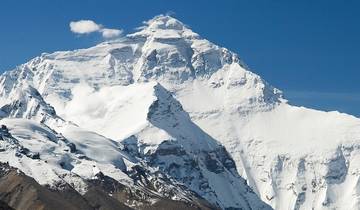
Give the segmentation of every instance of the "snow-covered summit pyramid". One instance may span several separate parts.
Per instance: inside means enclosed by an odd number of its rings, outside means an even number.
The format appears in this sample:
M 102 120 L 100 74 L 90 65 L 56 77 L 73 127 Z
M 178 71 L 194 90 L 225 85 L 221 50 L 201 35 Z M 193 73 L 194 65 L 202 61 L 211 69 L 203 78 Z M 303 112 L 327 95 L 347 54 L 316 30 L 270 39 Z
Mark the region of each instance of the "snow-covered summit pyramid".
M 94 89 L 98 89 L 104 86 L 121 85 L 128 85 L 135 82 L 155 80 L 162 83 L 166 88 L 175 89 L 171 86 L 176 86 L 196 80 L 209 82 L 208 86 L 217 87 L 225 86 L 228 90 L 236 86 L 244 86 L 253 93 L 244 95 L 240 98 L 250 102 L 277 101 L 280 97 L 280 92 L 264 82 L 260 77 L 246 70 L 237 55 L 202 38 L 177 20 L 168 16 L 158 16 L 147 22 L 141 31 L 134 33 L 115 41 L 105 42 L 91 48 L 72 51 L 58 52 L 50 54 L 44 54 L 19 67 L 15 70 L 6 73 L 0 78 L 0 82 L 4 88 L 1 93 L 3 97 L 7 96 L 10 90 L 25 80 L 38 90 L 43 96 L 50 103 L 61 113 L 63 102 L 73 99 L 73 88 L 80 84 L 85 84 Z
M 356 209 L 359 205 L 359 177 L 360 119 L 336 112 L 324 112 L 289 105 L 278 90 L 267 83 L 259 76 L 251 72 L 235 53 L 211 43 L 174 18 L 160 15 L 148 21 L 136 32 L 115 40 L 102 43 L 90 48 L 44 54 L 0 76 L 0 100 L 2 121 L 10 127 L 29 129 L 40 126 L 62 139 L 55 148 L 63 150 L 74 145 L 86 158 L 87 162 L 74 154 L 66 155 L 66 161 L 62 161 L 35 147 L 33 152 L 66 163 L 65 168 L 53 163 L 47 168 L 51 171 L 61 171 L 76 180 L 77 191 L 99 172 L 116 180 L 122 177 L 145 186 L 154 185 L 155 191 L 172 199 L 193 201 L 195 195 L 220 208 L 232 208 L 255 209 L 268 208 L 259 198 L 276 209 Z M 110 153 L 99 154 L 96 147 L 103 141 Z M 31 120 L 23 122 L 7 118 L 21 118 Z M 21 168 L 16 160 L 12 165 Z M 172 189 L 163 186 L 170 184 Z M 99 165 L 94 169 L 91 164 Z

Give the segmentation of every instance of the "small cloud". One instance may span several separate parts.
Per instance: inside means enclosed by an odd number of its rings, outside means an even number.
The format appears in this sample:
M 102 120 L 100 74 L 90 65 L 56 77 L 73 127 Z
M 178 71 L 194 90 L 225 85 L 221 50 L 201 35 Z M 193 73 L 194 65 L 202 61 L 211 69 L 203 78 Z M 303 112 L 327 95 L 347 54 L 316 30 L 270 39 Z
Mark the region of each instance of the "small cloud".
M 98 24 L 91 20 L 82 20 L 78 21 L 74 21 L 70 22 L 70 29 L 73 33 L 82 34 L 86 34 L 98 31 L 102 28 L 102 26 Z
M 110 38 L 119 37 L 122 33 L 124 31 L 116 29 L 111 29 L 105 28 L 101 30 L 102 36 L 105 38 Z
M 95 22 L 91 20 L 80 20 L 78 21 L 71 21 L 69 25 L 72 32 L 76 34 L 87 34 L 96 32 L 101 33 L 102 37 L 107 39 L 119 37 L 122 34 L 123 30 L 118 29 L 114 29 L 106 28 L 102 25 Z

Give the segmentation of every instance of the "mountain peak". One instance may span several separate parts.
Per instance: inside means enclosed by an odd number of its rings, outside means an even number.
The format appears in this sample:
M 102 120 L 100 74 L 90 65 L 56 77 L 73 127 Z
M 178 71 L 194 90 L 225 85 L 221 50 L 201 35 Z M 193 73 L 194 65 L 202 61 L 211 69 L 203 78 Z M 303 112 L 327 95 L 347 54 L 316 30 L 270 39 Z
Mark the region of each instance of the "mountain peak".
M 236 54 L 205 39 L 193 32 L 184 24 L 178 20 L 168 15 L 159 15 L 145 22 L 142 29 L 121 39 L 111 43 L 103 43 L 90 48 L 71 51 L 57 52 L 40 56 L 23 65 L 11 72 L 3 74 L 0 78 L 0 85 L 4 86 L 0 96 L 5 99 L 13 88 L 19 83 L 28 83 L 38 90 L 45 100 L 52 104 L 60 116 L 64 110 L 64 103 L 72 100 L 76 94 L 77 87 L 83 85 L 91 89 L 98 90 L 104 87 L 118 85 L 126 85 L 151 81 L 159 82 L 171 91 L 181 90 L 177 85 L 184 84 L 200 83 L 211 92 L 228 92 L 231 96 L 221 93 L 226 98 L 226 102 L 234 105 L 243 107 L 263 105 L 272 107 L 277 100 L 271 100 L 280 98 L 276 90 L 264 81 L 257 75 L 249 71 Z
M 185 25 L 180 21 L 168 15 L 159 15 L 149 20 L 144 22 L 148 27 L 150 29 L 168 29 L 179 30 L 183 30 L 185 27 Z
M 160 38 L 170 38 L 174 39 L 175 38 L 199 38 L 199 35 L 195 33 L 191 30 L 183 23 L 175 18 L 172 17 L 168 15 L 159 15 L 147 21 L 143 21 L 144 25 L 138 28 L 141 30 L 133 34 L 127 35 L 130 37 L 142 36 Z

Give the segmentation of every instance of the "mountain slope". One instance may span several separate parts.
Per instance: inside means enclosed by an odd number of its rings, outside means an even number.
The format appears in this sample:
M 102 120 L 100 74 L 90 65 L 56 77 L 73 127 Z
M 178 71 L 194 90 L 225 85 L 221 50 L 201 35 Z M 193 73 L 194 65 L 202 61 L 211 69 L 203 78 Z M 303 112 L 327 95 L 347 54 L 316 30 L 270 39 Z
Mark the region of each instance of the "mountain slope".
M 103 206 L 102 209 L 115 209 L 110 206 L 130 206 L 136 209 L 143 209 L 156 204 L 158 206 L 175 204 L 202 209 L 212 208 L 210 204 L 205 201 L 195 193 L 170 181 L 160 173 L 150 172 L 151 168 L 145 168 L 136 161 L 131 163 L 133 158 L 128 156 L 125 151 L 120 150 L 121 145 L 92 132 L 85 131 L 71 124 L 61 127 L 68 132 L 63 135 L 52 130 L 47 127 L 32 120 L 22 119 L 11 119 L 7 118 L 0 121 L 2 125 L 0 145 L 1 145 L 0 154 L 1 160 L 6 160 L 7 164 L 23 171 L 18 172 L 4 164 L 2 169 L 4 172 L 0 177 L 4 182 L 4 187 L 0 189 L 0 193 L 6 197 L 0 198 L 16 209 L 42 209 L 41 205 L 48 209 L 54 209 L 53 204 L 60 209 L 91 209 Z M 39 204 L 24 200 L 29 196 L 30 201 L 38 196 L 42 199 Z M 65 202 L 65 206 L 56 204 L 55 200 L 61 200 L 58 202 Z M 75 205 L 80 201 L 84 202 L 83 206 Z M 70 193 L 75 194 L 70 198 L 66 196 Z
M 140 198 L 132 198 L 122 202 L 136 208 L 143 208 L 148 201 L 157 206 L 172 205 L 174 199 L 179 205 L 199 207 L 205 209 L 213 207 L 201 198 L 205 198 L 214 205 L 223 208 L 263 209 L 270 208 L 259 200 L 255 193 L 248 187 L 237 173 L 234 164 L 223 147 L 196 126 L 182 109 L 180 104 L 160 85 L 156 83 L 145 83 L 136 88 L 144 93 L 132 98 L 133 94 L 127 94 L 127 98 L 113 92 L 114 101 L 106 101 L 113 107 L 111 115 L 115 124 L 120 125 L 116 119 L 122 120 L 123 114 L 132 110 L 139 111 L 139 107 L 133 105 L 140 102 L 140 108 L 144 109 L 143 114 L 131 120 L 130 126 L 143 125 L 133 131 L 132 135 L 121 144 L 67 122 L 59 118 L 52 107 L 44 102 L 42 97 L 38 97 L 35 104 L 46 105 L 49 109 L 38 109 L 44 112 L 41 116 L 51 116 L 50 120 L 45 120 L 37 115 L 8 115 L 0 121 L 3 125 L 3 140 L 1 156 L 3 160 L 7 160 L 11 166 L 21 169 L 25 174 L 32 177 L 40 184 L 47 185 L 52 189 L 62 190 L 63 186 L 69 186 L 86 198 L 90 193 L 94 193 L 89 180 L 97 179 L 100 173 L 127 187 L 132 191 L 146 190 L 141 193 L 149 197 L 143 201 L 135 201 Z M 20 94 L 14 101 L 20 101 L 24 104 L 20 106 L 10 106 L 11 113 L 28 113 L 21 110 L 28 110 L 29 105 L 34 104 L 32 94 Z M 192 164 L 188 166 L 188 175 L 184 174 L 177 176 L 169 172 L 174 166 L 178 166 L 180 159 Z M 173 141 L 172 150 L 185 154 L 177 159 L 168 158 L 166 154 L 168 141 Z M 138 144 L 141 150 L 133 151 L 131 138 L 136 137 L 140 142 L 142 136 L 147 140 Z M 110 120 L 106 118 L 98 123 L 102 129 Z M 114 194 L 115 189 L 109 191 L 100 187 L 100 192 Z M 167 163 L 165 168 L 158 168 L 161 163 Z M 204 153 L 201 157 L 197 157 L 197 152 Z M 216 157 L 210 157 L 207 152 L 212 153 Z M 126 89 L 130 91 L 133 87 L 129 85 Z M 99 98 L 90 94 L 89 98 Z M 181 129 L 176 133 L 174 129 Z M 150 195 L 147 190 L 153 191 Z
M 267 83 L 259 76 L 251 72 L 235 54 L 204 39 L 174 18 L 160 15 L 150 20 L 138 31 L 116 40 L 102 43 L 91 48 L 43 54 L 11 71 L 5 72 L 0 78 L 0 102 L 2 117 L 31 119 L 51 129 L 65 141 L 58 148 L 68 148 L 71 143 L 89 159 L 89 163 L 72 155 L 68 171 L 88 180 L 96 175 L 97 170 L 118 181 L 120 175 L 124 179 L 149 186 L 152 178 L 163 184 L 159 187 L 154 183 L 156 192 L 168 198 L 182 201 L 197 198 L 204 198 L 209 202 L 221 208 L 267 208 L 252 192 L 253 191 L 264 201 L 276 209 L 357 209 L 359 205 L 359 167 L 360 119 L 336 112 L 325 112 L 289 105 L 278 90 Z M 141 176 L 131 176 L 132 171 L 145 171 L 146 179 Z M 42 151 L 25 145 L 35 154 Z M 44 149 L 53 143 L 44 140 Z M 101 143 L 105 145 L 102 151 L 96 145 Z M 92 164 L 98 165 L 94 173 Z M 15 161 L 11 166 L 20 167 Z M 72 160 L 82 163 L 73 165 Z M 12 120 L 3 119 L 10 124 Z M 26 126 L 30 131 L 35 128 Z M 250 188 L 244 184 L 245 179 Z M 171 185 L 170 189 L 164 186 Z
M 212 203 L 216 204 L 222 208 L 263 209 L 267 208 L 256 196 L 241 177 L 237 173 L 235 164 L 225 149 L 214 139 L 208 135 L 192 122 L 189 116 L 182 108 L 181 104 L 174 99 L 168 91 L 160 85 L 154 86 L 155 94 L 157 99 L 151 104 L 147 117 L 150 124 L 139 132 L 122 141 L 124 145 L 132 154 L 144 160 L 148 164 L 153 167 L 158 167 L 163 172 L 178 181 L 182 183 Z

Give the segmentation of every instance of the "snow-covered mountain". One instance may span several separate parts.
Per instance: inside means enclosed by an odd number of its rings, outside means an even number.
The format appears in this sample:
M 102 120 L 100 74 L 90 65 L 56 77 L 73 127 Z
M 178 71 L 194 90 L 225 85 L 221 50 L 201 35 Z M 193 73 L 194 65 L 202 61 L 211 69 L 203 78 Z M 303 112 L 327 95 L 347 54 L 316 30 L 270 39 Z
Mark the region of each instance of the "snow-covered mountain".
M 267 83 L 259 76 L 251 72 L 235 53 L 209 42 L 172 17 L 160 15 L 146 22 L 140 30 L 117 40 L 105 42 L 87 49 L 57 52 L 39 56 L 11 71 L 5 72 L 0 78 L 0 111 L 3 127 L 0 154 L 2 160 L 48 188 L 60 190 L 65 186 L 69 186 L 82 196 L 86 198 L 94 185 L 111 197 L 106 200 L 114 198 L 129 207 L 138 209 L 160 205 L 174 205 L 179 208 L 228 209 L 358 209 L 360 192 L 358 183 L 360 172 L 360 119 L 337 112 L 325 112 L 289 105 L 278 90 Z M 124 187 L 126 193 L 110 186 L 115 183 Z

